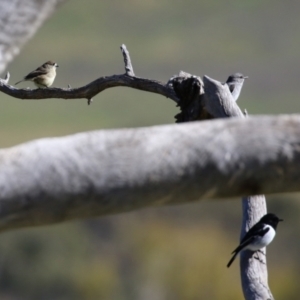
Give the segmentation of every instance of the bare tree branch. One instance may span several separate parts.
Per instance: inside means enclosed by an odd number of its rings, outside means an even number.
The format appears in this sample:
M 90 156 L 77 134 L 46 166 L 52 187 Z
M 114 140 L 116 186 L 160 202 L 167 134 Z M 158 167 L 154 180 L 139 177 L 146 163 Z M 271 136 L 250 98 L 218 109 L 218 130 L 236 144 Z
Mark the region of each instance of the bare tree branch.
M 90 83 L 82 87 L 72 89 L 68 88 L 62 89 L 57 88 L 37 89 L 17 89 L 0 81 L 0 90 L 6 94 L 16 98 L 29 100 L 35 100 L 55 98 L 70 99 L 79 99 L 81 98 L 90 99 L 106 89 L 119 86 L 124 86 L 150 92 L 160 94 L 177 102 L 177 97 L 172 89 L 159 81 L 135 77 L 125 75 L 117 75 L 101 77 Z
M 149 92 L 156 93 L 171 99 L 177 102 L 179 101 L 172 87 L 156 80 L 141 78 L 134 76 L 134 74 L 129 53 L 125 45 L 121 45 L 121 50 L 123 54 L 125 66 L 126 74 L 116 75 L 101 77 L 86 85 L 81 87 L 72 89 L 71 87 L 61 89 L 59 88 L 35 89 L 18 89 L 8 84 L 8 80 L 0 79 L 0 91 L 14 98 L 36 100 L 53 98 L 72 99 L 79 99 L 83 98 L 88 100 L 88 104 L 90 104 L 92 98 L 99 93 L 109 88 L 120 86 L 124 86 Z
M 273 117 L 251 117 L 244 119 L 221 120 L 135 129 L 98 131 L 73 135 L 68 137 L 43 139 L 0 151 L 0 230 L 28 226 L 33 226 L 54 223 L 74 219 L 92 217 L 134 210 L 142 207 L 182 203 L 205 199 L 236 197 L 249 194 L 278 193 L 299 191 L 300 171 L 298 167 L 300 160 L 300 115 Z

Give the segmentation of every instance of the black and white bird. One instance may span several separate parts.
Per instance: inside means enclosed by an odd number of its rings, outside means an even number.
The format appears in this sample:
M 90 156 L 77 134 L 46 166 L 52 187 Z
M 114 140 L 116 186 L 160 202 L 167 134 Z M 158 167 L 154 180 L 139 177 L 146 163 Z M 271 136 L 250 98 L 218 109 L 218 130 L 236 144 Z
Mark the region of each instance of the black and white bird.
M 227 265 L 228 269 L 239 253 L 244 250 L 249 250 L 254 252 L 258 251 L 263 248 L 270 244 L 274 238 L 276 234 L 276 229 L 279 222 L 284 220 L 278 218 L 275 214 L 269 213 L 261 218 L 259 222 L 258 222 L 252 227 L 249 230 L 242 239 L 239 246 L 232 252 L 233 255 Z
M 244 80 L 248 78 L 248 76 L 244 76 L 243 74 L 239 73 L 234 73 L 234 74 L 229 76 L 225 84 L 227 84 L 231 93 L 233 97 L 234 101 L 237 101 L 241 92 L 242 87 L 244 82 Z

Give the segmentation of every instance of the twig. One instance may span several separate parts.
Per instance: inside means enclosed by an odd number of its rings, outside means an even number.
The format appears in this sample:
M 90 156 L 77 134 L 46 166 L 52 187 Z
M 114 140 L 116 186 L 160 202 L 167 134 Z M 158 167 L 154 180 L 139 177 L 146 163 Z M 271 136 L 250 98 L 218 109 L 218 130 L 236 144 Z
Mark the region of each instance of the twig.
M 122 44 L 121 47 L 120 46 L 123 55 L 125 66 L 126 75 L 131 76 L 135 76 L 132 65 L 129 53 L 127 49 L 125 44 Z
M 7 84 L 8 84 L 8 82 L 10 78 L 10 74 L 8 71 L 4 79 L 1 79 L 0 77 L 0 83 Z

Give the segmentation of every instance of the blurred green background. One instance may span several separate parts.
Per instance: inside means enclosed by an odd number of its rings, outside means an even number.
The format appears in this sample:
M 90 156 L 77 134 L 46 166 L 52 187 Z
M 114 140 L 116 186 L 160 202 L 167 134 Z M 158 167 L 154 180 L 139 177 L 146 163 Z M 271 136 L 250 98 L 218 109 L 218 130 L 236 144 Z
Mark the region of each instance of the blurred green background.
M 299 1 L 259 0 L 200 1 L 132 0 L 124 1 L 70 0 L 43 26 L 9 67 L 12 84 L 50 58 L 60 65 L 54 87 L 81 86 L 101 76 L 124 73 L 123 59 L 119 47 L 124 42 L 129 49 L 136 76 L 166 81 L 181 70 L 201 76 L 205 74 L 224 82 L 229 74 L 239 71 L 249 76 L 238 103 L 242 109 L 246 108 L 249 114 L 269 114 L 296 113 L 300 112 L 299 69 L 300 36 Z M 242 299 L 238 261 L 229 270 L 225 267 L 239 238 L 241 215 L 241 201 L 228 200 L 190 204 L 165 208 L 151 208 L 131 213 L 34 229 L 26 229 L 4 233 L 0 237 L 0 299 L 16 300 L 21 299 L 83 299 L 150 300 Z M 85 100 L 66 100 L 58 99 L 23 101 L 1 95 L 0 127 L 1 147 L 7 147 L 33 139 L 49 136 L 59 136 L 96 129 L 147 126 L 172 123 L 178 110 L 171 100 L 152 94 L 126 88 L 114 88 L 97 95 L 90 107 Z M 298 194 L 268 196 L 268 210 L 276 213 L 286 221 L 279 226 L 277 237 L 268 250 L 269 276 L 270 286 L 276 299 L 299 299 L 300 246 Z M 21 88 L 32 84 L 22 83 Z

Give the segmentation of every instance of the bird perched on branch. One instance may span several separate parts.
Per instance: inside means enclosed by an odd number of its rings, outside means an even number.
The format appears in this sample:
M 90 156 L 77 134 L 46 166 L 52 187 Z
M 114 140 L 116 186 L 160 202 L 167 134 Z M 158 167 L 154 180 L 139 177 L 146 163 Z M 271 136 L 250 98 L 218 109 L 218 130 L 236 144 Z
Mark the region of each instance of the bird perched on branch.
M 254 252 L 258 251 L 263 248 L 270 244 L 274 238 L 276 234 L 276 229 L 279 222 L 284 220 L 278 218 L 275 214 L 269 213 L 261 218 L 259 222 L 258 222 L 252 227 L 250 229 L 245 235 L 242 239 L 239 246 L 232 252 L 233 256 L 227 264 L 228 269 L 239 253 L 244 250 L 249 250 Z
M 229 76 L 225 84 L 227 84 L 235 102 L 238 98 L 241 92 L 242 87 L 244 82 L 244 80 L 248 78 L 248 76 L 244 76 L 244 75 L 240 73 L 236 73 L 234 74 Z
M 39 67 L 35 70 L 31 72 L 27 75 L 20 81 L 18 81 L 15 85 L 19 84 L 20 82 L 27 81 L 31 81 L 39 88 L 45 88 L 50 87 L 53 83 L 56 76 L 56 69 L 58 66 L 58 64 L 52 61 L 48 61 Z

